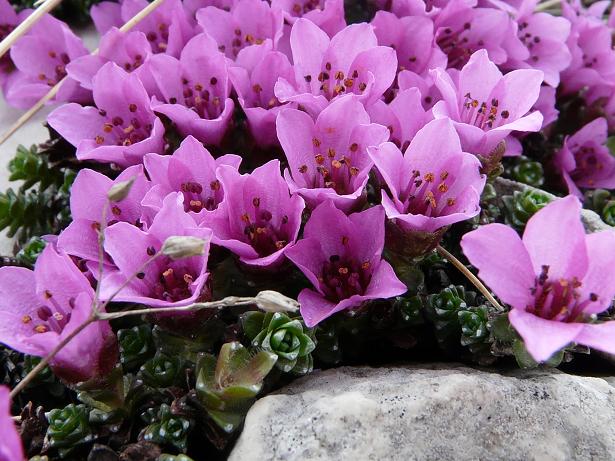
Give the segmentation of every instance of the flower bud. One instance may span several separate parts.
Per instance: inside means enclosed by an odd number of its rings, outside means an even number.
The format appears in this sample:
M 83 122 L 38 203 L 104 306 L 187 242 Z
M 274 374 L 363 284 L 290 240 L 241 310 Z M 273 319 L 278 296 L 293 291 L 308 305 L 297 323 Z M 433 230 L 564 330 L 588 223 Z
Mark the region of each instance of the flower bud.
M 258 293 L 255 299 L 258 307 L 265 312 L 297 312 L 299 309 L 299 304 L 298 302 L 275 291 L 269 290 L 265 290 Z
M 131 178 L 131 179 L 114 184 L 109 190 L 107 194 L 108 199 L 112 202 L 119 202 L 125 199 L 129 193 L 135 180 L 135 177 Z
M 206 241 L 197 237 L 187 236 L 171 236 L 165 240 L 161 252 L 165 255 L 170 257 L 171 259 L 176 260 L 188 257 L 197 256 L 204 254 L 206 245 Z

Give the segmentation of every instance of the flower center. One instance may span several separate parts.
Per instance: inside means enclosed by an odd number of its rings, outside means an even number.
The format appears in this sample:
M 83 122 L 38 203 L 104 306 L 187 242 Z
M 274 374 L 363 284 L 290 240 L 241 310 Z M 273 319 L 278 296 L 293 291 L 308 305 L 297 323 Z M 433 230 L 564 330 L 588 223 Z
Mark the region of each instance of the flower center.
M 594 184 L 594 180 L 590 177 L 595 175 L 604 169 L 604 164 L 597 158 L 595 147 L 584 145 L 575 151 L 574 154 L 576 164 L 576 168 L 572 171 L 570 175 L 573 181 L 587 180 L 590 186 Z
M 307 83 L 311 83 L 315 77 L 321 83 L 319 88 L 322 94 L 330 100 L 339 95 L 346 92 L 358 94 L 362 94 L 367 87 L 367 83 L 358 69 L 350 70 L 347 75 L 341 70 L 332 70 L 332 64 L 328 62 L 317 76 L 307 75 L 303 77 Z
M 223 199 L 223 192 L 219 181 L 217 180 L 211 182 L 208 188 L 204 188 L 200 183 L 194 182 L 186 182 L 181 184 L 180 188 L 184 196 L 184 208 L 186 212 L 192 211 L 197 213 L 204 209 L 211 211 L 215 210 L 219 204 Z
M 350 194 L 355 191 L 354 182 L 354 178 L 359 174 L 359 168 L 353 165 L 360 146 L 356 143 L 352 143 L 349 147 L 347 153 L 339 153 L 330 147 L 325 149 L 321 142 L 318 138 L 314 137 L 312 141 L 313 149 L 314 163 L 311 168 L 304 164 L 299 167 L 298 171 L 305 179 L 307 185 L 311 188 L 330 188 L 340 195 Z
M 162 53 L 166 51 L 168 45 L 169 31 L 169 25 L 163 22 L 159 22 L 156 27 L 146 33 L 147 39 L 150 43 L 155 54 L 156 53 Z
M 66 69 L 66 65 L 71 62 L 69 56 L 65 53 L 58 53 L 55 51 L 51 50 L 47 52 L 49 57 L 56 62 L 53 75 L 48 75 L 44 73 L 39 74 L 38 77 L 39 80 L 45 82 L 49 86 L 54 86 L 60 81 L 67 75 Z
M 365 292 L 371 280 L 372 274 L 372 268 L 369 261 L 359 262 L 352 258 L 347 256 L 343 257 L 339 255 L 331 255 L 328 261 L 323 264 L 322 272 L 319 278 L 320 288 L 327 299 L 333 302 L 337 302 L 355 295 L 363 295 Z M 343 237 L 341 241 L 348 241 L 348 237 Z
M 499 103 L 498 99 L 493 98 L 488 108 L 487 102 L 480 102 L 472 97 L 470 93 L 466 93 L 460 112 L 461 116 L 461 121 L 468 124 L 473 125 L 483 130 L 487 131 L 498 126 L 505 123 L 510 116 L 509 110 L 503 110 L 499 112 Z
M 252 202 L 253 206 L 252 210 L 243 214 L 240 218 L 244 223 L 244 234 L 247 241 L 254 249 L 260 257 L 268 256 L 285 247 L 289 240 L 288 217 L 285 215 L 281 218 L 279 223 L 274 223 L 272 213 L 268 210 L 261 207 L 261 201 L 259 197 L 255 197 Z
M 258 82 L 252 85 L 252 89 L 255 95 L 253 103 L 255 107 L 260 107 L 266 109 L 270 109 L 274 107 L 280 106 L 280 102 L 277 97 L 269 92 L 271 97 L 266 96 L 262 86 Z
M 532 61 L 536 63 L 539 59 L 539 56 L 535 54 L 533 48 L 541 42 L 541 37 L 533 34 L 527 31 L 528 23 L 525 21 L 519 24 L 518 33 L 518 37 L 523 44 L 527 47 L 530 52 Z
M 542 318 L 558 321 L 569 322 L 574 322 L 582 319 L 585 310 L 589 304 L 598 301 L 598 296 L 594 293 L 590 293 L 588 299 L 583 299 L 581 289 L 582 283 L 575 277 L 568 279 L 553 279 L 548 277 L 549 265 L 543 265 L 540 275 L 536 277 L 534 286 L 531 290 L 531 293 L 534 297 L 534 305 L 527 306 L 526 310 Z
M 10 53 L 6 52 L 5 55 L 0 58 L 0 68 L 3 72 L 7 72 L 13 69 L 13 65 L 12 61 L 10 57 Z M 15 26 L 10 24 L 0 24 L 0 42 L 14 30 Z
M 448 67 L 460 69 L 467 63 L 474 51 L 484 47 L 484 43 L 481 39 L 476 43 L 470 43 L 470 32 L 472 25 L 470 22 L 465 22 L 461 28 L 454 30 L 450 27 L 447 27 L 439 33 L 436 42 L 441 49 L 448 57 Z
M 46 303 L 38 308 L 34 313 L 34 317 L 30 315 L 25 315 L 21 318 L 23 323 L 31 326 L 34 333 L 45 333 L 51 331 L 61 333 L 66 325 L 70 320 L 71 316 L 71 312 L 74 307 L 74 299 L 69 299 L 69 309 L 66 309 L 57 302 L 50 291 L 45 291 L 44 296 Z
M 194 276 L 185 267 L 175 268 L 168 267 L 162 269 L 159 276 L 159 283 L 153 287 L 153 295 L 158 299 L 174 302 L 180 301 L 189 298 L 192 294 L 190 286 L 194 280 Z
M 316 9 L 321 9 L 321 4 L 320 0 L 308 0 L 301 3 L 299 2 L 294 3 L 292 7 L 292 12 L 294 16 L 301 16 L 312 11 Z
M 454 206 L 456 202 L 456 197 L 451 194 L 449 190 L 455 179 L 448 171 L 444 170 L 437 175 L 432 172 L 428 172 L 423 175 L 417 170 L 412 171 L 412 177 L 407 186 L 400 194 L 399 200 L 403 203 L 405 212 L 416 215 L 433 216 L 438 216 L 446 212 L 445 208 Z
M 96 136 L 95 141 L 97 145 L 108 145 L 129 146 L 144 140 L 150 135 L 153 127 L 150 123 L 143 124 L 141 120 L 137 115 L 138 108 L 136 104 L 129 104 L 128 108 L 130 113 L 134 113 L 136 117 L 126 120 L 119 116 L 110 117 L 105 110 L 100 110 L 99 114 L 105 121 L 102 126 L 102 134 Z
M 182 79 L 183 87 L 183 91 L 184 105 L 194 111 L 203 119 L 215 119 L 220 115 L 223 109 L 220 97 L 215 95 L 215 89 L 218 82 L 218 78 L 212 76 L 207 85 L 197 82 L 192 84 L 187 78 Z M 176 98 L 170 98 L 168 102 L 175 105 L 178 102 Z
M 234 37 L 231 43 L 231 50 L 232 54 L 236 57 L 241 49 L 254 44 L 259 45 L 263 43 L 265 39 L 262 37 L 256 37 L 250 33 L 243 33 L 241 28 L 236 27 L 234 31 Z M 224 53 L 226 50 L 226 45 L 220 45 L 219 50 Z

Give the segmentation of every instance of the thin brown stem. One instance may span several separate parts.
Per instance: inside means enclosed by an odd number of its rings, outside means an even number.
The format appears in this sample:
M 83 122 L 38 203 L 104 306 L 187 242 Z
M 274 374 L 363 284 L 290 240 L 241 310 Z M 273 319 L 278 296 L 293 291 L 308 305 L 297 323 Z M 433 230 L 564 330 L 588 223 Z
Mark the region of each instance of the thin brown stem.
M 492 295 L 482 282 L 463 264 L 453 255 L 441 246 L 439 244 L 436 248 L 437 252 L 455 266 L 485 297 L 495 308 L 501 311 L 505 310 Z
M 66 345 L 80 333 L 91 324 L 97 320 L 95 315 L 91 315 L 85 322 L 80 325 L 55 346 L 56 347 L 34 367 L 18 385 L 11 391 L 10 396 L 12 400 L 17 395 L 35 378 Z

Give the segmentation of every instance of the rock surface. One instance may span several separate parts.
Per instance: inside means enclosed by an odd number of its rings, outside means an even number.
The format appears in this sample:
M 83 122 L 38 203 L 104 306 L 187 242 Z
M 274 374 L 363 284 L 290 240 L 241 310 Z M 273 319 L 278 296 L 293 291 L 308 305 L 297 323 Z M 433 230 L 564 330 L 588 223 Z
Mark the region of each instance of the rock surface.
M 259 400 L 249 412 L 243 432 L 229 459 L 233 461 L 258 460 L 535 460 L 615 460 L 615 380 L 574 376 L 555 371 L 517 371 L 500 374 L 453 365 L 383 368 L 347 367 L 317 372 Z

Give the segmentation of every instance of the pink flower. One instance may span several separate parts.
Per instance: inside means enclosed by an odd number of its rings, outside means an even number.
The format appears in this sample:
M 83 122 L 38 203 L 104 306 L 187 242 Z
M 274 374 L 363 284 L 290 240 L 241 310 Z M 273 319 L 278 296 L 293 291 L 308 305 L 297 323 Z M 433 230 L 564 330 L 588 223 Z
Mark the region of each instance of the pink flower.
M 84 169 L 79 172 L 71 188 L 70 207 L 73 220 L 68 227 L 61 232 L 58 238 L 58 247 L 66 253 L 94 263 L 94 268 L 98 264 L 99 256 L 98 231 L 103 215 L 103 211 L 106 207 L 106 226 L 110 226 L 118 222 L 126 222 L 139 228 L 147 227 L 142 219 L 143 213 L 141 202 L 150 187 L 150 182 L 145 178 L 142 165 L 136 165 L 125 169 L 114 181 L 99 172 L 88 169 Z M 109 203 L 107 195 L 112 186 L 133 179 L 134 181 L 127 197 L 119 203 Z M 107 265 L 111 265 L 112 261 L 105 254 L 105 261 Z M 91 272 L 96 275 L 96 269 Z
M 241 175 L 236 168 L 226 165 L 219 166 L 216 174 L 225 192 L 225 200 L 221 206 L 224 212 L 206 215 L 202 225 L 213 229 L 213 243 L 227 248 L 238 256 L 241 262 L 255 269 L 275 269 L 284 261 L 284 248 L 296 240 L 301 223 L 301 217 L 305 204 L 301 197 L 289 193 L 288 187 L 281 175 L 279 161 L 273 160 L 249 173 Z
M 105 162 L 111 162 L 124 167 L 140 163 L 146 153 L 162 151 L 164 143 L 163 137 L 164 129 L 161 121 L 155 115 L 150 106 L 150 100 L 141 82 L 136 74 L 128 74 L 112 62 L 108 62 L 98 72 L 93 83 L 93 95 L 96 106 L 83 107 L 74 103 L 61 106 L 51 113 L 48 118 L 48 123 L 69 142 L 77 147 L 77 156 L 79 160 L 93 160 Z
M 607 231 L 586 235 L 580 219 L 581 204 L 573 195 L 550 203 L 529 220 L 521 240 L 513 229 L 502 224 L 489 224 L 467 234 L 462 238 L 461 246 L 472 265 L 479 269 L 479 276 L 501 300 L 512 307 L 509 316 L 510 322 L 523 339 L 529 353 L 539 362 L 547 361 L 554 353 L 573 342 L 615 354 L 615 322 L 589 323 L 598 314 L 609 308 L 615 294 L 615 232 Z
M 480 163 L 476 157 L 461 150 L 459 139 L 451 122 L 447 119 L 433 120 L 417 132 L 404 154 L 391 142 L 368 148 L 368 152 L 389 191 L 382 190 L 382 204 L 386 212 L 387 218 L 393 220 L 404 230 L 432 233 L 443 227 L 476 216 L 480 210 L 480 195 L 485 184 L 486 177 L 480 174 Z
M 344 15 L 344 0 L 271 0 L 271 5 L 273 9 L 281 9 L 284 13 L 284 18 L 288 23 L 293 24 L 298 18 L 302 17 L 311 21 L 324 31 L 331 37 L 346 27 L 346 23 Z
M 217 44 L 220 51 L 226 54 L 228 58 L 235 59 L 241 49 L 250 46 L 261 45 L 267 40 L 271 41 L 274 50 L 282 35 L 283 17 L 282 11 L 271 7 L 267 1 L 261 0 L 236 0 L 229 12 L 213 6 L 209 6 L 197 11 L 196 16 L 199 25 L 205 33 L 211 36 Z
M 301 18 L 296 21 L 291 32 L 290 41 L 295 71 L 295 85 L 281 77 L 275 85 L 275 94 L 282 102 L 291 101 L 301 103 L 308 109 L 316 113 L 327 107 L 328 101 L 345 94 L 353 94 L 366 106 L 379 99 L 393 82 L 397 69 L 397 61 L 395 52 L 391 47 L 378 46 L 378 41 L 371 25 L 363 23 L 349 25 L 330 39 L 326 33 L 309 20 Z
M 543 78 L 543 71 L 531 69 L 516 70 L 503 75 L 495 64 L 490 60 L 486 50 L 480 50 L 473 54 L 469 61 L 461 70 L 455 82 L 443 69 L 433 69 L 435 83 L 444 98 L 433 107 L 434 118 L 450 118 L 453 122 L 461 140 L 462 149 L 473 154 L 488 155 L 511 131 L 531 132 L 540 130 L 543 118 L 539 111 L 528 113 L 537 100 Z
M 299 295 L 298 300 L 301 306 L 301 314 L 307 326 L 312 327 L 337 312 L 359 306 L 369 300 L 393 297 L 405 293 L 408 289 L 397 277 L 389 263 L 383 260 L 381 256 L 384 244 L 384 210 L 379 206 L 347 216 L 335 207 L 331 201 L 327 201 L 315 209 L 305 227 L 304 238 L 286 250 L 286 255 L 306 276 L 313 285 L 315 289 L 304 289 Z
M 0 461 L 23 461 L 25 458 L 20 437 L 12 420 L 10 400 L 10 389 L 4 386 L 0 386 Z
M 345 96 L 334 101 L 318 115 L 315 121 L 305 112 L 295 109 L 286 109 L 280 112 L 277 121 L 278 138 L 284 150 L 289 166 L 284 175 L 292 193 L 297 193 L 303 197 L 311 208 L 326 200 L 331 199 L 341 209 L 348 211 L 360 205 L 365 199 L 364 193 L 372 163 L 366 153 L 367 147 L 378 145 L 388 139 L 389 131 L 383 126 L 370 123 L 370 118 L 360 102 L 350 96 Z
M 11 59 L 16 69 L 4 88 L 6 101 L 12 106 L 24 109 L 30 108 L 54 86 L 67 75 L 66 67 L 72 60 L 89 53 L 80 39 L 71 31 L 67 25 L 47 14 L 23 37 L 14 44 L 10 51 Z M 86 102 L 90 100 L 90 93 L 79 87 L 76 82 L 69 80 L 64 82 L 55 100 L 60 101 L 67 101 Z
M 165 53 L 177 57 L 187 42 L 195 35 L 195 31 L 180 0 L 167 0 L 135 26 L 133 30 L 143 32 L 149 42 L 154 53 Z M 91 7 L 91 16 L 98 32 L 102 35 L 113 27 L 120 27 L 147 6 L 148 2 L 144 0 L 123 0 L 119 3 L 104 1 Z
M 184 199 L 180 193 L 171 193 L 165 199 L 162 207 L 146 232 L 129 223 L 120 222 L 105 230 L 105 250 L 111 257 L 117 269 L 105 272 L 101 286 L 101 298 L 106 299 L 122 287 L 125 282 L 137 272 L 137 277 L 125 286 L 114 299 L 120 301 L 144 304 L 153 307 L 164 307 L 186 305 L 208 298 L 210 294 L 206 285 L 208 279 L 207 264 L 211 234 L 210 229 L 200 228 L 191 216 L 184 212 L 183 205 Z M 148 260 L 161 249 L 166 239 L 173 236 L 191 236 L 206 240 L 205 254 L 174 260 L 164 255 L 145 265 Z
M 390 141 L 403 151 L 405 151 L 417 132 L 432 119 L 431 113 L 423 110 L 421 92 L 416 88 L 410 88 L 405 90 L 400 90 L 392 101 L 388 104 L 381 100 L 377 101 L 368 108 L 371 121 L 387 127 L 390 133 Z
M 56 250 L 53 245 L 48 245 L 37 260 L 34 271 L 18 267 L 0 267 L 0 342 L 22 353 L 43 357 L 53 350 L 55 346 L 90 316 L 94 295 L 94 291 L 85 275 L 77 268 L 69 256 Z M 75 383 L 108 373 L 116 364 L 118 351 L 116 339 L 107 321 L 97 321 L 89 326 L 60 351 L 51 362 L 54 373 L 68 382 Z
M 24 11 L 18 15 L 12 5 L 6 0 L 0 0 L 0 41 L 4 40 L 27 15 L 29 11 Z M 0 60 L 0 87 L 4 91 L 5 84 L 10 74 L 12 74 L 15 69 L 13 61 L 11 60 L 10 53 L 6 53 Z
M 228 74 L 226 58 L 218 50 L 215 41 L 205 34 L 199 34 L 189 41 L 181 52 L 180 59 L 160 54 L 152 57 L 146 65 L 150 71 L 162 97 L 162 102 L 154 96 L 151 107 L 157 112 L 165 115 L 175 123 L 179 132 L 184 136 L 191 135 L 210 146 L 220 143 L 230 124 L 235 104 L 229 97 L 231 89 Z
M 279 144 L 276 133 L 276 118 L 282 106 L 274 93 L 274 87 L 279 76 L 294 84 L 294 76 L 293 67 L 286 56 L 282 52 L 270 50 L 270 45 L 246 48 L 239 53 L 234 66 L 229 69 L 229 75 L 241 106 L 247 117 L 250 132 L 259 146 L 266 147 Z
M 165 199 L 171 192 L 182 192 L 184 210 L 191 215 L 197 224 L 201 223 L 205 215 L 213 213 L 225 212 L 218 206 L 224 201 L 224 191 L 215 171 L 221 165 L 227 165 L 237 170 L 242 160 L 238 155 L 226 154 L 215 160 L 208 150 L 192 136 L 187 136 L 173 155 L 148 154 L 143 158 L 152 186 L 143 199 L 142 204 L 157 213 L 162 207 Z
M 585 188 L 589 189 L 602 188 L 615 189 L 615 159 L 606 146 L 608 131 L 606 118 L 598 118 L 587 124 L 574 134 L 566 138 L 562 147 L 556 154 L 554 160 L 556 167 L 562 175 L 570 193 L 583 199 L 583 195 L 579 188 Z

